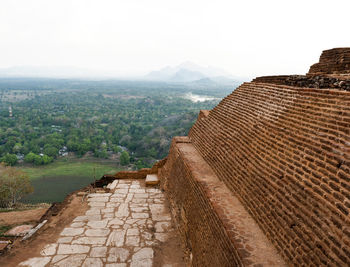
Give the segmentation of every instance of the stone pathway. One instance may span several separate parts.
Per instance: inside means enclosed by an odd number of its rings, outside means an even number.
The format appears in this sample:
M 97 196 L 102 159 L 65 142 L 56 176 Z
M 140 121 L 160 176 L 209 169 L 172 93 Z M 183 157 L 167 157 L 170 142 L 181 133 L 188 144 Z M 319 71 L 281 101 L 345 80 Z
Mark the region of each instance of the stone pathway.
M 42 249 L 40 257 L 31 258 L 19 264 L 19 266 L 30 266 L 34 267 L 49 266 L 62 266 L 127 267 L 147 267 L 153 265 L 154 255 L 154 248 L 167 240 L 168 232 L 172 230 L 170 214 L 165 205 L 165 197 L 159 189 L 153 188 L 145 188 L 144 181 L 134 180 L 116 180 L 107 187 L 111 189 L 111 193 L 95 193 L 88 195 L 88 201 L 90 208 L 85 215 L 76 217 L 71 224 L 62 231 L 58 240 L 54 243 L 48 244 Z M 163 266 L 172 266 L 171 262 Z

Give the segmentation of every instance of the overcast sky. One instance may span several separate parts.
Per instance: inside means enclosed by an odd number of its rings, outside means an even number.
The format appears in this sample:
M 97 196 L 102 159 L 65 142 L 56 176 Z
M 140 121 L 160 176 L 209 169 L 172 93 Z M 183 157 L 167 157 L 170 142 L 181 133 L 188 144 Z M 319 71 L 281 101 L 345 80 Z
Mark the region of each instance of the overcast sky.
M 121 74 L 141 74 L 169 65 L 176 65 L 188 60 L 204 66 L 210 65 L 224 69 L 234 75 L 253 76 L 276 74 L 301 74 L 307 72 L 310 65 L 317 62 L 322 50 L 337 47 L 350 46 L 350 16 L 350 0 L 309 1 L 305 0 L 282 1 L 262 0 L 250 1 L 218 0 L 122 0 L 0 0 L 0 68 L 26 65 L 43 66 L 70 66 L 109 71 Z

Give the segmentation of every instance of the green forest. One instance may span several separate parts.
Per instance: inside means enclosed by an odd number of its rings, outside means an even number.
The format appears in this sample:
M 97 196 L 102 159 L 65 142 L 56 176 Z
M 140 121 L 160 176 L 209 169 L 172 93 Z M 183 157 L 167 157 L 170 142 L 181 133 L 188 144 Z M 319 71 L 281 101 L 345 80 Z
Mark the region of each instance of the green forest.
M 133 164 L 137 168 L 148 167 L 156 161 L 166 156 L 172 137 L 179 135 L 186 135 L 191 126 L 194 122 L 200 109 L 210 109 L 217 104 L 219 99 L 234 88 L 206 87 L 197 85 L 171 84 L 147 82 L 107 81 L 87 81 L 71 80 L 1 79 L 0 84 L 0 160 L 9 165 L 15 165 L 20 162 L 36 165 L 44 165 L 49 164 L 58 158 L 73 154 L 77 157 L 82 157 L 88 153 L 97 158 L 110 158 L 113 154 L 117 155 L 121 165 Z M 217 98 L 202 102 L 193 102 L 183 97 L 186 92 L 190 92 L 200 95 L 209 95 Z

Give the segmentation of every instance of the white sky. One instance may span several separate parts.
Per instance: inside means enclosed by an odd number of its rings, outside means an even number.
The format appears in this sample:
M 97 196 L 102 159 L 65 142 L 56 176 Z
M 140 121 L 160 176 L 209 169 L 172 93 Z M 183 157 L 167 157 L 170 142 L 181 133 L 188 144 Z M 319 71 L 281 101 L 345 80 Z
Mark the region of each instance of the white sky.
M 350 0 L 330 0 L 326 1 L 302 0 L 285 1 L 261 0 L 170 0 L 0 0 L 0 68 L 25 65 L 44 66 L 70 66 L 109 71 L 125 74 L 140 74 L 166 66 L 179 64 L 185 61 L 192 61 L 200 65 L 208 65 L 222 68 L 235 75 L 249 76 L 306 73 L 311 63 L 316 63 L 322 50 L 337 47 L 350 46 Z

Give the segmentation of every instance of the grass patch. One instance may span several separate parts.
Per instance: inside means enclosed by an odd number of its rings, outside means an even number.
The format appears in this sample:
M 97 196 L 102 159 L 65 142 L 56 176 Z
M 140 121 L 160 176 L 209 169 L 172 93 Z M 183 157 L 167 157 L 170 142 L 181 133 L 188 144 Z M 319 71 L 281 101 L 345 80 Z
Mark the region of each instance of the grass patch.
M 12 226 L 10 225 L 0 225 L 0 236 L 3 237 L 6 232 L 12 228 Z
M 57 161 L 53 163 L 45 166 L 31 167 L 20 167 L 20 169 L 28 174 L 31 180 L 33 180 L 45 177 L 62 176 L 78 176 L 82 177 L 83 176 L 93 178 L 95 175 L 97 179 L 101 178 L 104 174 L 116 172 L 120 170 L 115 166 L 110 165 L 112 164 L 105 164 L 98 162 L 93 162 L 75 161 L 71 162 Z

